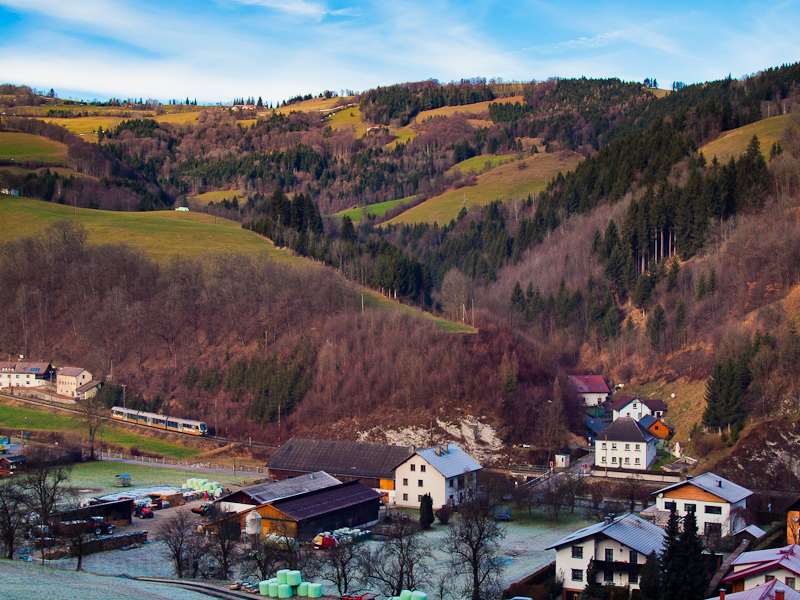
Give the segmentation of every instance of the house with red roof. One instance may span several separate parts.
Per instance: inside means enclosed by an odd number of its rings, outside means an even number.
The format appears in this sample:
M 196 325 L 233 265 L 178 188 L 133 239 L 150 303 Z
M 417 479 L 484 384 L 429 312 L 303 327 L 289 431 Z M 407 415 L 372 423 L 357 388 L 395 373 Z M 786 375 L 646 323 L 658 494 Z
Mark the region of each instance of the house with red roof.
M 598 406 L 607 400 L 610 395 L 610 391 L 608 385 L 602 376 L 596 375 L 570 375 L 568 380 L 574 390 L 583 400 L 584 406 Z
M 780 548 L 741 553 L 732 563 L 733 572 L 723 579 L 723 583 L 730 584 L 734 592 L 748 591 L 766 583 L 778 581 L 791 590 L 795 590 L 800 579 L 800 546 L 793 544 Z
M 0 388 L 10 388 L 19 387 L 30 388 L 44 385 L 45 381 L 51 379 L 52 369 L 50 363 L 40 362 L 12 362 L 0 362 Z
M 800 592 L 795 591 L 794 589 L 788 588 L 782 583 L 776 579 L 745 591 L 738 592 L 727 594 L 724 589 L 716 596 L 706 599 L 709 600 L 800 600 Z

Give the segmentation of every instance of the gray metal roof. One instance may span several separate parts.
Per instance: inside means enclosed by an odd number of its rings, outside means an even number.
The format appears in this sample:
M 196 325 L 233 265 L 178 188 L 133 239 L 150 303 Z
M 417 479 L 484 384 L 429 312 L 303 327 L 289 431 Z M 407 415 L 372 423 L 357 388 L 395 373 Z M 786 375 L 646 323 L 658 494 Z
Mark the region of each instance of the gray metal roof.
M 644 555 L 648 555 L 652 552 L 661 552 L 666 534 L 663 529 L 631 513 L 619 517 L 608 523 L 604 521 L 579 530 L 551 545 L 547 549 L 556 548 L 600 535 L 610 538 Z
M 450 443 L 445 445 L 424 449 L 415 453 L 425 460 L 446 478 L 454 477 L 466 473 L 479 470 L 483 467 L 468 454 L 454 444 Z M 436 453 L 439 448 L 439 454 Z
M 351 481 L 328 488 L 274 501 L 271 505 L 285 514 L 297 520 L 310 519 L 318 517 L 350 507 L 364 503 L 373 503 L 377 514 L 378 502 L 381 497 L 380 493 L 356 481 Z
M 297 438 L 292 438 L 280 447 L 268 460 L 267 467 L 271 469 L 300 472 L 324 471 L 334 476 L 394 479 L 394 469 L 413 454 L 411 447 L 377 444 Z
M 264 504 L 278 499 L 290 497 L 303 493 L 326 488 L 340 484 L 339 480 L 322 470 L 312 473 L 272 483 L 258 485 L 242 489 L 236 494 L 244 494 L 250 497 L 258 504 Z M 225 498 L 219 500 L 224 502 Z
M 709 472 L 685 481 L 674 484 L 658 490 L 655 494 L 661 493 L 670 490 L 687 485 L 693 485 L 730 503 L 736 503 L 752 495 L 753 492 L 726 479 Z
M 621 417 L 612 422 L 602 433 L 598 435 L 598 439 L 604 440 L 624 442 L 648 442 L 655 438 L 653 435 L 633 419 L 629 417 Z

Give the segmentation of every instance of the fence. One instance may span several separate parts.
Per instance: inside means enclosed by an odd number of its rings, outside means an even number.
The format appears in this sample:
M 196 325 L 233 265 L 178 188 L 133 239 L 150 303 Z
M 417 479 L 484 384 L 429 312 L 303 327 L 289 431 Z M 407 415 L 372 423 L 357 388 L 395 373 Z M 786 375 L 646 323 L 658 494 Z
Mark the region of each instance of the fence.
M 255 467 L 247 465 L 238 465 L 215 463 L 206 463 L 189 460 L 181 460 L 161 457 L 139 456 L 105 450 L 100 453 L 100 459 L 108 459 L 125 460 L 145 463 L 182 466 L 203 469 L 227 471 L 234 471 L 238 473 L 268 474 L 268 467 Z

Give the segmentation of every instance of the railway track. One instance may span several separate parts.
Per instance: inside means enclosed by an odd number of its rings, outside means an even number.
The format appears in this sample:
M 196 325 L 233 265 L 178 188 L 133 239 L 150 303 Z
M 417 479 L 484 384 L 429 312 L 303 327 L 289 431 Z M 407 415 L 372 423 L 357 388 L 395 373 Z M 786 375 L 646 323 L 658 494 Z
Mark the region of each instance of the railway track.
M 13 396 L 6 394 L 0 394 L 0 398 L 4 398 L 18 401 L 37 406 L 53 409 L 75 415 L 81 415 L 80 411 L 73 408 L 69 408 L 69 405 L 61 405 L 58 403 L 52 403 L 37 399 L 25 397 Z M 249 447 L 253 447 L 269 449 L 274 449 L 280 447 L 277 445 L 272 445 L 255 442 L 235 440 L 208 435 L 204 435 L 202 439 L 214 441 L 222 446 L 234 443 L 238 445 L 246 445 Z M 109 416 L 102 416 L 103 420 L 112 423 L 123 423 L 146 430 L 153 430 L 154 428 L 136 423 L 114 419 Z M 194 439 L 201 437 L 196 435 L 174 431 L 168 433 Z
M 170 585 L 191 591 L 201 593 L 224 600 L 240 600 L 243 598 L 251 598 L 254 596 L 224 589 L 197 582 L 182 580 L 176 580 L 146 577 L 135 577 L 124 575 L 119 576 L 121 577 L 133 580 L 160 584 L 165 585 Z

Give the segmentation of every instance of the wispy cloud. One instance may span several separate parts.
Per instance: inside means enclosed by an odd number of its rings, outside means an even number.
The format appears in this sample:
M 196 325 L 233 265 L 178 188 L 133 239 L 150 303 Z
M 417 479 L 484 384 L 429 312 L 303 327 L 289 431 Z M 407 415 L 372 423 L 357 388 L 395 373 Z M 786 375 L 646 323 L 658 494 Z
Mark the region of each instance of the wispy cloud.
M 327 16 L 334 16 L 349 15 L 355 13 L 354 9 L 350 8 L 331 10 L 324 2 L 316 2 L 308 0 L 230 0 L 234 2 L 245 5 L 254 6 L 260 6 L 269 9 L 278 11 L 292 16 L 309 18 L 320 21 Z

